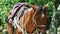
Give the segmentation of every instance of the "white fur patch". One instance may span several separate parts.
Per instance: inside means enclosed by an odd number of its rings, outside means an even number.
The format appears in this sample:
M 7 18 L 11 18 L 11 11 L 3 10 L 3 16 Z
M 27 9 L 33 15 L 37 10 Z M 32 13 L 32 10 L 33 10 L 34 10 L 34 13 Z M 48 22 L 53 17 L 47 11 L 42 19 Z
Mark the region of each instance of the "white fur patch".
M 44 14 L 42 14 L 42 18 L 44 18 Z

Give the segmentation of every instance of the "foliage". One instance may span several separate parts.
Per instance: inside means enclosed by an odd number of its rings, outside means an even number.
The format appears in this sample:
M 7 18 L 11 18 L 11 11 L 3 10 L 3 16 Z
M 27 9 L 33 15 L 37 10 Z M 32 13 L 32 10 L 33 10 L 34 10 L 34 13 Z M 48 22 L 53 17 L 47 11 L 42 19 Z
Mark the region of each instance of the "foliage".
M 2 23 L 6 23 L 5 19 L 6 19 L 7 16 L 9 11 L 13 6 L 13 5 L 19 1 L 20 0 L 1 0 L 0 3 L 0 25 Z

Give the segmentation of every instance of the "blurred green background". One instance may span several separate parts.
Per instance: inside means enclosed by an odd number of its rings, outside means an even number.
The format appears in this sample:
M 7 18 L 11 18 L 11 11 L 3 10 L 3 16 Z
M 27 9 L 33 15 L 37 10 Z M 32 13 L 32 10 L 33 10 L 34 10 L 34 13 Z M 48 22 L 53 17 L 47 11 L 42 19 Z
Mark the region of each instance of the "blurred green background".
M 8 15 L 8 13 L 16 3 L 19 3 L 19 2 L 25 2 L 29 4 L 35 4 L 38 3 L 41 4 L 43 7 L 45 4 L 47 4 L 47 3 L 49 4 L 48 8 L 47 8 L 47 13 L 49 18 L 48 19 L 49 20 L 48 23 L 52 20 L 50 19 L 53 13 L 53 5 L 55 4 L 53 3 L 54 1 L 53 0 L 0 0 L 0 34 L 7 34 L 7 33 L 5 33 L 6 32 L 6 28 L 7 28 L 7 22 L 6 23 L 7 15 Z M 4 32 L 4 33 L 3 33 Z

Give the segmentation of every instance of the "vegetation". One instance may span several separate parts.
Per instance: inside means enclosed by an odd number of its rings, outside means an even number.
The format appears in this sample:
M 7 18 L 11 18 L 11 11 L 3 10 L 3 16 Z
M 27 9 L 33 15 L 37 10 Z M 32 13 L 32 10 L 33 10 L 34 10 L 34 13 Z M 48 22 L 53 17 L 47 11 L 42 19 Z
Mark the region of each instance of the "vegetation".
M 34 4 L 38 3 L 42 5 L 43 6 L 48 3 L 49 5 L 47 11 L 47 15 L 48 13 L 49 17 L 51 17 L 53 13 L 53 8 L 52 10 L 53 6 L 53 0 L 0 0 L 0 28 L 1 26 L 0 31 L 1 31 L 7 23 L 6 21 L 8 13 L 12 8 L 14 4 L 19 3 L 17 2 L 22 2 L 23 1 L 30 4 Z

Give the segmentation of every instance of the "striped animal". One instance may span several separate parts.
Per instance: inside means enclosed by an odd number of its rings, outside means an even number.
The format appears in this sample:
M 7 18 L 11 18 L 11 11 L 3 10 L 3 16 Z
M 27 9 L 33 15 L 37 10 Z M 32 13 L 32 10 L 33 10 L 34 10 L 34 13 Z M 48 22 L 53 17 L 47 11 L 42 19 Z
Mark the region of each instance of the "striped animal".
M 15 5 L 14 5 L 13 9 L 9 12 L 8 17 L 8 23 L 9 21 L 8 25 L 7 30 L 8 28 L 8 34 L 34 34 L 32 33 L 37 34 L 43 33 L 41 34 L 46 34 L 46 26 L 47 14 L 45 10 L 46 9 L 48 5 L 43 6 L 43 8 L 40 4 L 40 6 L 34 5 L 29 5 L 26 3 L 19 3 Z

